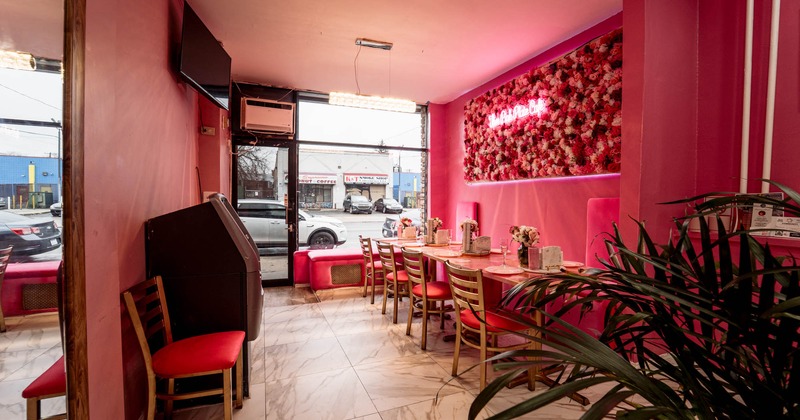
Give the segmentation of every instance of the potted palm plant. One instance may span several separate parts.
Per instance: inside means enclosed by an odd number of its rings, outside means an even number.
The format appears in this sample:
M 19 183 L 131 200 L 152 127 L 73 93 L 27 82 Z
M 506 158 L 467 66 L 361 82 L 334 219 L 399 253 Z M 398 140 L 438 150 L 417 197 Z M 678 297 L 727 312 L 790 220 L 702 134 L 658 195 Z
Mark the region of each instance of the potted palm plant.
M 603 261 L 604 269 L 578 274 L 560 274 L 523 282 L 506 293 L 503 304 L 512 305 L 504 315 L 523 323 L 534 311 L 543 315 L 544 325 L 531 325 L 542 334 L 529 338 L 542 342 L 541 350 L 518 351 L 496 356 L 496 369 L 507 370 L 478 395 L 472 405 L 469 418 L 474 418 L 492 398 L 531 363 L 566 367 L 556 385 L 491 418 L 514 418 L 581 391 L 604 382 L 613 386 L 583 414 L 583 419 L 598 419 L 615 412 L 619 418 L 702 419 L 779 419 L 800 418 L 800 365 L 793 362 L 800 349 L 800 267 L 794 257 L 776 255 L 766 241 L 736 226 L 730 228 L 717 216 L 721 207 L 737 208 L 763 201 L 793 216 L 800 215 L 800 194 L 787 187 L 773 182 L 788 198 L 725 196 L 695 204 L 696 214 L 675 220 L 675 232 L 665 244 L 656 245 L 642 223 L 638 222 L 638 242 L 634 248 L 624 242 L 616 226 L 605 240 L 611 258 Z M 605 328 L 595 337 L 560 319 L 566 312 L 596 307 L 599 302 L 605 307 Z M 699 233 L 690 233 L 688 228 L 690 218 L 699 218 Z M 566 302 L 551 314 L 545 308 L 556 302 Z M 716 193 L 679 201 L 693 202 Z M 706 218 L 717 225 L 712 233 Z

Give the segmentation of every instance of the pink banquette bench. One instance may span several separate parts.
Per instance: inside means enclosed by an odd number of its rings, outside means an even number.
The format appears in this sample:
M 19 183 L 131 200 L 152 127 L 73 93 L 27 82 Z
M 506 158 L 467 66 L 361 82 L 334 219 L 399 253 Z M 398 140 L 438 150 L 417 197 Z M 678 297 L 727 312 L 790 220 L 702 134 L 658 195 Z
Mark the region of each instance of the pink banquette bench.
M 44 262 L 22 263 L 13 263 L 8 265 L 2 285 L 2 308 L 5 316 L 14 316 L 53 311 L 57 311 L 56 286 L 57 273 L 60 261 L 46 261 Z
M 319 290 L 346 287 L 352 287 L 359 286 L 363 287 L 366 273 L 364 259 L 360 248 L 339 248 L 335 249 L 302 250 L 296 251 L 293 256 L 294 284 L 309 284 L 313 290 Z M 399 262 L 403 254 L 398 246 L 396 252 L 396 258 Z M 373 254 L 374 260 L 378 260 L 377 249 Z

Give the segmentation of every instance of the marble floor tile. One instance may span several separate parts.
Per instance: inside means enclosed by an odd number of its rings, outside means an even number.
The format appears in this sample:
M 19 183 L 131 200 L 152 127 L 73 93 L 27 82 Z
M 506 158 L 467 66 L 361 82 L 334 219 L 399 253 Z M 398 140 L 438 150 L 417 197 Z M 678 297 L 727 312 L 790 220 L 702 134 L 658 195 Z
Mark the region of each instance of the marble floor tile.
M 26 405 L 25 400 L 21 396 L 21 392 L 29 385 L 31 381 L 27 379 L 12 381 L 0 381 L 0 418 L 11 420 L 22 420 L 26 418 Z M 3 354 L 4 358 L 7 355 Z
M 450 375 L 425 354 L 421 354 L 393 360 L 391 363 L 382 363 L 366 364 L 354 367 L 373 402 L 379 411 L 383 411 L 421 402 L 430 399 L 437 394 L 441 397 L 455 393 L 464 391 L 460 384 L 452 381 L 448 383 Z
M 306 341 L 299 343 L 293 343 L 270 346 L 265 349 L 265 365 L 269 366 L 262 381 L 269 383 L 279 380 L 284 379 L 346 368 L 352 366 L 336 338 L 332 337 Z
M 423 353 L 419 346 L 415 343 L 404 332 L 399 332 L 395 330 L 383 329 L 384 330 L 371 331 L 359 334 L 341 335 L 337 337 L 339 342 L 351 364 L 354 366 L 378 362 L 384 362 L 403 357 Z
M 41 348 L 37 349 L 25 350 L 9 352 L 3 352 L 0 361 L 0 381 L 4 381 L 12 375 L 14 375 L 17 371 L 29 369 L 25 366 L 32 363 L 38 358 L 47 352 L 47 348 Z M 43 372 L 48 367 L 45 367 L 40 371 Z M 17 378 L 20 379 L 28 379 L 26 378 Z
M 31 382 L 45 371 L 57 360 L 64 354 L 61 345 L 59 343 L 39 355 L 8 375 L 2 380 L 8 380 L 27 379 Z M 5 353 L 3 358 L 5 361 Z M 6 370 L 4 367 L 2 371 Z
M 449 395 L 437 399 L 433 399 L 381 412 L 379 417 L 383 420 L 441 420 L 464 419 L 468 418 L 470 407 L 474 399 L 473 394 L 466 392 L 460 392 Z M 478 415 L 477 419 L 484 419 L 488 417 L 488 410 L 485 410 Z
M 352 420 L 382 420 L 382 416 L 376 413 L 377 414 L 372 414 L 365 416 L 361 417 L 357 417 Z
M 293 343 L 334 336 L 333 331 L 324 317 L 318 318 L 301 318 L 278 322 L 265 324 L 264 329 L 264 345 L 267 347 L 279 344 Z
M 265 307 L 262 316 L 263 323 L 285 322 L 297 319 L 316 318 L 323 318 L 323 314 L 317 303 L 312 304 L 296 305 L 285 306 Z
M 381 309 L 381 305 L 379 301 L 374 304 L 370 304 L 368 300 L 359 296 L 358 297 L 338 299 L 328 300 L 323 300 L 318 304 L 319 308 L 326 317 L 331 318 L 350 315 L 356 313 L 373 313 L 377 311 L 379 313 Z
M 295 287 L 291 286 L 283 286 L 281 287 L 270 287 L 264 288 L 264 306 L 267 307 L 277 306 L 300 305 L 308 303 L 316 303 L 318 300 L 314 293 L 309 287 L 299 286 Z
M 351 368 L 337 370 L 287 379 L 266 384 L 266 418 L 280 420 L 286 419 L 307 420 L 327 419 L 335 420 L 366 416 L 378 412 L 355 371 Z
M 340 317 L 326 318 L 330 324 L 331 330 L 338 336 L 353 334 L 357 334 L 374 331 L 384 331 L 388 329 L 399 330 L 400 321 L 398 324 L 392 324 L 391 317 L 387 310 L 387 315 L 382 315 L 378 312 L 360 313 L 354 313 Z M 405 331 L 405 324 L 402 324 L 402 330 Z

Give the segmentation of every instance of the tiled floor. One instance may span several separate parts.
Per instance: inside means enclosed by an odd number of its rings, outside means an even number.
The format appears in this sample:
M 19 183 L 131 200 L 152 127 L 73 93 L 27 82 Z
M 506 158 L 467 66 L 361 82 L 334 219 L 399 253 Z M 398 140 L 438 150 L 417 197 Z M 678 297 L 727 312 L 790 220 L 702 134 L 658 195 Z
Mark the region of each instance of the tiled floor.
M 405 335 L 406 307 L 400 306 L 399 324 L 392 324 L 390 309 L 382 316 L 379 298 L 373 306 L 355 288 L 318 292 L 316 296 L 307 288 L 266 288 L 262 335 L 252 343 L 254 360 L 251 382 L 251 397 L 245 401 L 243 409 L 234 411 L 235 419 L 466 419 L 470 405 L 478 391 L 478 370 L 474 369 L 456 378 L 450 376 L 453 344 L 442 339 L 446 333 L 453 334 L 452 322 L 446 323 L 446 331 L 440 331 L 435 317 L 429 325 L 428 351 L 419 349 L 420 319 L 414 319 L 411 338 Z M 59 357 L 61 350 L 55 314 L 9 319 L 9 332 L 0 335 L 0 419 L 24 419 L 24 401 L 20 396 L 22 389 Z M 587 409 L 566 399 L 526 417 L 540 419 L 576 419 Z M 481 415 L 485 417 L 530 397 L 531 393 L 523 386 L 513 389 L 504 389 Z M 222 418 L 222 405 L 218 405 L 177 412 L 175 418 L 180 420 Z M 467 349 L 462 351 L 460 371 L 477 363 L 477 352 Z M 63 398 L 44 404 L 45 414 L 53 414 L 64 408 Z

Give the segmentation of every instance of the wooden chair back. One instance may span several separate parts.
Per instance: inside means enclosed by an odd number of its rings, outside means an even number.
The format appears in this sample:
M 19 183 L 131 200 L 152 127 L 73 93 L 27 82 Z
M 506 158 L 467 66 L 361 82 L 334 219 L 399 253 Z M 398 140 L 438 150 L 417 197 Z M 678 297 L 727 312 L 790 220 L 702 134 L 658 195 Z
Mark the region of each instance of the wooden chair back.
M 365 238 L 359 235 L 359 240 L 363 256 L 365 260 L 365 264 L 369 267 L 373 265 L 374 261 L 373 260 L 372 242 L 370 238 Z
M 415 285 L 421 285 L 423 298 L 427 296 L 426 285 L 427 280 L 424 267 L 424 261 L 422 256 L 422 252 L 408 249 L 406 248 L 402 248 L 402 252 L 405 269 L 408 275 L 408 278 L 411 283 L 411 288 Z
M 384 272 L 384 274 L 388 274 L 390 272 L 395 273 L 394 276 L 396 276 L 396 267 L 394 247 L 392 244 L 378 242 L 377 244 L 378 254 L 382 264 Z
M 153 376 L 151 355 L 160 348 L 173 342 L 171 327 L 163 286 L 162 277 L 156 276 L 132 287 L 123 293 L 123 295 L 127 310 L 133 324 L 145 361 L 149 376 Z
M 462 310 L 467 310 L 471 309 L 483 317 L 485 306 L 481 270 L 465 269 L 451 265 L 448 260 L 446 263 L 446 271 L 451 287 L 452 295 L 456 310 L 457 318 Z

